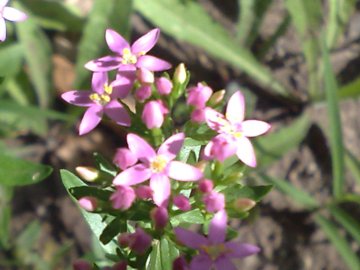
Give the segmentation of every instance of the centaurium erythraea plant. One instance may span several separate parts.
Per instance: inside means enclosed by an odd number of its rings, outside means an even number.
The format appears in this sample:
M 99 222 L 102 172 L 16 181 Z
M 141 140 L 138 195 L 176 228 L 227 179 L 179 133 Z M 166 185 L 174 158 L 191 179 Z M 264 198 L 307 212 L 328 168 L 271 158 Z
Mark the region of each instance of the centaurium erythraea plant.
M 81 167 L 81 176 L 91 180 L 91 194 L 81 194 L 77 198 L 81 207 L 95 215 L 100 211 L 104 220 L 115 217 L 114 224 L 122 217 L 121 226 L 116 227 L 119 247 L 122 255 L 118 259 L 122 268 L 128 265 L 138 270 L 145 267 L 144 255 L 151 259 L 150 253 L 154 252 L 161 241 L 165 241 L 181 252 L 179 259 L 172 258 L 175 269 L 205 270 L 209 269 L 236 269 L 232 259 L 247 257 L 260 251 L 255 245 L 240 243 L 231 239 L 225 239 L 228 217 L 233 217 L 237 210 L 243 213 L 254 207 L 255 202 L 249 198 L 227 199 L 227 191 L 238 188 L 240 179 L 237 175 L 235 180 L 223 172 L 219 171 L 217 164 L 236 154 L 242 162 L 251 167 L 257 166 L 253 148 L 248 138 L 260 135 L 268 131 L 271 126 L 265 122 L 256 120 L 244 120 L 245 108 L 244 97 L 240 91 L 236 92 L 227 103 L 225 116 L 213 108 L 218 107 L 224 97 L 225 90 L 213 93 L 212 89 L 203 82 L 188 88 L 188 74 L 183 63 L 176 68 L 172 77 L 166 72 L 157 77 L 156 72 L 171 68 L 168 62 L 147 54 L 158 41 L 160 30 L 155 28 L 141 37 L 131 45 L 119 34 L 109 28 L 105 35 L 107 45 L 114 54 L 90 61 L 86 64 L 86 68 L 94 71 L 91 91 L 73 90 L 62 95 L 63 99 L 72 104 L 88 108 L 80 124 L 80 134 L 88 133 L 100 123 L 104 112 L 127 132 L 126 138 L 127 146 L 118 148 L 113 159 L 116 169 L 109 174 L 109 170 Z M 173 116 L 175 107 L 185 96 L 187 97 L 187 113 L 191 115 L 192 121 L 182 127 L 176 126 Z M 200 220 L 204 223 L 210 222 L 208 237 L 182 228 L 182 222 L 187 226 L 191 225 L 191 220 Z M 108 70 L 117 70 L 116 79 L 109 83 L 107 74 Z M 133 108 L 127 107 L 124 98 L 130 98 L 134 101 Z M 114 237 L 113 227 L 102 232 L 103 239 L 110 230 Z M 178 216 L 189 215 L 189 220 Z M 197 132 L 206 129 L 205 133 Z
M 6 30 L 6 24 L 5 20 L 7 20 L 15 22 L 19 22 L 23 21 L 27 19 L 27 15 L 23 12 L 19 10 L 12 7 L 8 7 L 7 5 L 9 1 L 10 0 L 0 0 L 0 42 L 2 42 L 6 40 L 7 33 Z

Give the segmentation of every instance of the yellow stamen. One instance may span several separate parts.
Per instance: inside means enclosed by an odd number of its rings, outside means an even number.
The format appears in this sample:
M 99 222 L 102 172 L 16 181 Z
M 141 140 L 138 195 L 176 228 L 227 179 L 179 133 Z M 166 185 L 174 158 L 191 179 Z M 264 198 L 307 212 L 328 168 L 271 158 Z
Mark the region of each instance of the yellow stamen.
M 122 64 L 135 64 L 137 61 L 137 56 L 131 53 L 131 52 L 129 48 L 124 48 L 122 52 Z
M 109 84 L 104 84 L 104 91 L 106 94 L 111 95 L 113 90 L 112 86 L 107 85 Z
M 151 170 L 155 173 L 159 173 L 163 171 L 165 168 L 168 162 L 166 158 L 163 156 L 159 155 L 151 162 L 150 166 Z
M 218 257 L 227 253 L 231 252 L 231 250 L 227 248 L 226 248 L 224 244 L 217 244 L 208 246 L 204 245 L 201 245 L 200 247 L 203 251 L 209 255 L 212 260 L 216 260 Z

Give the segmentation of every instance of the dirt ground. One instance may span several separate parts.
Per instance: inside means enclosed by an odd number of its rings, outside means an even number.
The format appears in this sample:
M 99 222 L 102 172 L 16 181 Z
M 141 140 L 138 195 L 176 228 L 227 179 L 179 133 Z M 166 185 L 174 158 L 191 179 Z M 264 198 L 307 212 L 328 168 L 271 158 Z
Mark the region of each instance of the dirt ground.
M 68 262 L 89 251 L 91 240 L 90 233 L 77 208 L 68 198 L 59 178 L 59 169 L 64 168 L 74 171 L 75 166 L 92 164 L 91 152 L 97 151 L 108 157 L 112 157 L 115 151 L 123 142 L 123 134 L 110 125 L 104 124 L 88 135 L 81 137 L 77 136 L 75 127 L 70 128 L 55 122 L 46 138 L 23 137 L 18 139 L 18 143 L 32 145 L 27 157 L 54 166 L 54 172 L 47 180 L 35 185 L 17 189 L 14 202 L 13 235 L 18 234 L 29 221 L 36 219 L 41 221 L 42 233 L 38 249 L 41 254 L 46 250 L 55 250 L 63 244 L 71 243 L 72 247 L 57 269 L 63 269 Z M 305 103 L 291 107 L 274 97 L 264 94 L 264 90 L 256 85 L 239 71 L 234 69 L 225 63 L 212 58 L 201 50 L 183 42 L 178 42 L 163 33 L 153 54 L 169 60 L 175 65 L 183 61 L 192 72 L 192 82 L 205 81 L 214 89 L 221 89 L 235 82 L 250 88 L 259 98 L 253 117 L 273 123 L 275 129 L 290 123 L 299 112 L 306 111 L 313 123 L 306 138 L 297 149 L 292 150 L 277 163 L 268 170 L 269 175 L 287 179 L 295 185 L 308 191 L 321 201 L 331 192 L 331 161 L 326 136 L 322 130 L 327 130 L 327 111 L 324 104 L 310 106 Z M 241 261 L 239 269 L 260 270 L 336 270 L 347 269 L 341 258 L 314 221 L 312 214 L 304 211 L 289 198 L 274 189 L 258 206 L 256 218 L 242 223 L 236 222 L 232 225 L 239 227 L 241 240 L 259 245 L 263 251 L 257 256 L 253 256 Z M 284 37 L 280 39 L 266 57 L 265 62 L 286 87 L 305 96 L 306 84 L 305 62 L 302 56 L 299 41 L 295 39 L 294 29 L 290 28 Z M 360 47 L 360 11 L 358 10 L 352 17 L 341 44 L 331 55 L 335 70 L 342 83 L 350 81 L 359 75 Z M 341 102 L 341 115 L 345 145 L 359 158 L 360 152 L 360 99 Z M 218 1 L 200 0 L 208 12 L 233 33 L 236 16 L 236 0 Z M 58 93 L 71 89 L 71 83 L 74 77 L 73 63 L 59 51 L 54 57 L 55 70 L 54 79 Z M 283 4 L 280 0 L 275 3 L 265 19 L 266 28 L 260 30 L 263 37 L 267 37 L 275 28 L 280 16 L 284 15 Z M 151 25 L 137 14 L 132 17 L 134 38 L 150 29 Z M 356 190 L 353 179 L 347 174 L 347 189 L 360 194 L 359 186 Z M 67 37 L 63 35 L 54 36 L 54 42 L 59 49 Z M 360 254 L 360 247 L 354 243 L 352 247 Z M 356 210 L 354 205 L 346 205 L 349 209 Z M 360 219 L 360 214 L 357 208 L 357 218 Z M 58 98 L 59 107 L 63 106 Z

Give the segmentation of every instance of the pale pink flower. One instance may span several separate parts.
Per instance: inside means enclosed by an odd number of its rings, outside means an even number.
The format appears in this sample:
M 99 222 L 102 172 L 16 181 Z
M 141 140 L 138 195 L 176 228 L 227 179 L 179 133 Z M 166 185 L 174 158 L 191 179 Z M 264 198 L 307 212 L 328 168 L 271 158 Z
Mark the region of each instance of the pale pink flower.
M 123 148 L 118 148 L 115 155 L 113 159 L 113 163 L 114 163 L 122 170 L 124 170 L 133 165 L 138 161 L 136 157 L 128 148 L 122 147 Z
M 159 38 L 160 30 L 155 28 L 135 41 L 131 46 L 122 36 L 112 29 L 107 29 L 105 37 L 109 49 L 117 55 L 113 56 L 106 56 L 89 62 L 84 66 L 88 69 L 95 72 L 101 72 L 118 69 L 120 73 L 124 71 L 136 71 L 136 69 L 142 68 L 151 71 L 161 71 L 169 69 L 172 66 L 167 62 L 156 57 L 148 55 L 147 54 L 154 46 Z
M 214 213 L 224 209 L 225 207 L 225 196 L 221 193 L 219 193 L 215 191 L 210 191 L 212 192 L 206 193 L 203 197 L 203 201 L 205 205 L 206 210 L 209 212 L 210 212 Z
M 144 106 L 142 114 L 142 119 L 148 129 L 159 128 L 161 127 L 164 121 L 164 116 L 168 111 L 167 109 L 160 100 L 153 100 L 148 102 L 144 105 Z
M 240 91 L 238 91 L 232 95 L 228 102 L 225 115 L 222 114 L 210 108 L 206 108 L 205 113 L 206 121 L 209 127 L 220 134 L 211 140 L 205 148 L 204 152 L 206 157 L 215 158 L 222 161 L 234 154 L 236 154 L 240 160 L 249 166 L 254 167 L 256 166 L 256 159 L 253 147 L 248 137 L 255 137 L 265 133 L 272 127 L 266 122 L 255 120 L 244 120 L 245 110 L 245 104 L 244 97 Z
M 1 42 L 5 41 L 6 37 L 6 25 L 5 20 L 7 20 L 15 22 L 19 21 L 23 21 L 27 19 L 27 15 L 21 11 L 18 10 L 14 8 L 6 6 L 9 0 L 0 0 L 0 42 Z
M 183 144 L 185 136 L 184 133 L 178 133 L 168 138 L 159 148 L 157 152 L 143 139 L 137 135 L 133 134 L 128 134 L 127 139 L 129 149 L 135 154 L 140 163 L 129 168 L 117 175 L 113 181 L 113 185 L 136 185 L 150 179 L 150 186 L 153 191 L 153 201 L 159 206 L 166 204 L 171 192 L 170 178 L 181 181 L 195 181 L 201 179 L 203 175 L 200 170 L 190 165 L 174 160 L 181 148 Z
M 188 89 L 188 91 L 187 104 L 191 105 L 199 109 L 205 108 L 206 103 L 209 99 L 211 96 L 213 92 L 211 88 L 202 84 L 203 83 L 198 83 L 196 87 L 192 87 Z
M 126 210 L 130 208 L 136 197 L 134 189 L 128 186 L 122 185 L 118 185 L 115 192 L 111 195 L 110 199 L 112 203 L 113 208 L 115 209 Z
M 135 93 L 134 97 L 138 100 L 136 101 L 143 102 L 150 97 L 152 93 L 151 86 L 149 85 L 141 85 L 138 89 L 136 89 Z
M 166 95 L 170 94 L 171 91 L 173 87 L 173 85 L 171 81 L 165 77 L 162 77 L 155 79 L 155 84 L 158 91 L 160 95 Z
M 104 113 L 118 124 L 124 126 L 130 126 L 131 119 L 123 105 L 117 101 L 117 98 L 125 98 L 128 94 L 130 89 L 128 83 L 124 84 L 122 80 L 116 80 L 109 84 L 108 81 L 108 77 L 107 73 L 103 73 L 93 73 L 92 82 L 92 91 L 83 91 L 75 90 L 64 93 L 61 97 L 70 104 L 83 107 L 88 107 L 79 126 L 79 134 L 82 135 L 88 133 L 98 125 L 101 120 Z
M 190 270 L 207 270 L 211 269 L 218 270 L 236 270 L 236 267 L 231 260 L 237 258 L 243 258 L 257 253 L 261 250 L 257 246 L 249 244 L 232 241 L 225 241 L 227 222 L 227 215 L 225 211 L 219 211 L 214 216 L 209 225 L 209 233 L 207 238 L 202 235 L 193 232 L 179 227 L 174 229 L 178 241 L 191 248 L 199 251 L 199 254 L 193 258 L 190 264 Z

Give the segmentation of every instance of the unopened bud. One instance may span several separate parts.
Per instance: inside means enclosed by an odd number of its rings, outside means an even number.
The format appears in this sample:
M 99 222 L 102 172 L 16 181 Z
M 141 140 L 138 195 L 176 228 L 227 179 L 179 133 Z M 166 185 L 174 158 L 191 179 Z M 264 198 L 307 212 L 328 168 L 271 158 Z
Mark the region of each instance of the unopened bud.
M 180 84 L 186 83 L 185 82 L 187 78 L 187 75 L 186 68 L 183 62 L 176 67 L 174 74 L 174 81 Z
M 138 69 L 137 68 L 136 74 L 137 78 L 141 83 L 142 84 L 150 84 L 154 83 L 155 79 L 154 78 L 154 73 L 146 69 L 142 68 Z
M 97 199 L 93 197 L 89 196 L 86 196 L 79 199 L 78 202 L 81 207 L 87 211 L 91 212 L 95 210 L 97 207 Z
M 137 162 L 137 158 L 135 154 L 131 152 L 128 148 L 122 147 L 123 148 L 118 148 L 114 157 L 113 161 L 117 166 L 123 170 L 124 170 L 133 165 Z
M 209 106 L 213 107 L 214 106 L 218 105 L 224 98 L 226 92 L 223 88 L 223 90 L 216 91 L 210 98 L 208 102 Z
M 173 270 L 187 270 L 189 269 L 186 261 L 183 256 L 179 256 L 181 257 L 177 257 L 173 262 Z
M 169 218 L 167 209 L 163 207 L 154 207 L 156 208 L 152 209 L 150 215 L 154 223 L 155 228 L 158 229 L 162 229 L 166 227 L 167 223 Z
M 135 93 L 135 97 L 139 102 L 143 102 L 150 97 L 152 93 L 151 86 L 147 85 L 143 85 L 138 88 Z
M 130 241 L 129 245 L 130 249 L 137 253 L 138 254 L 144 254 L 146 251 L 151 245 L 152 237 L 146 233 L 143 229 L 139 228 L 137 228 L 135 232 L 136 233 L 131 234 L 130 237 Z
M 99 177 L 100 173 L 98 170 L 92 167 L 81 166 L 77 166 L 75 170 L 76 170 L 77 174 L 84 180 L 88 182 L 92 182 L 96 181 Z
M 135 190 L 136 196 L 140 199 L 151 199 L 153 196 L 153 191 L 149 186 L 145 186 L 141 185 L 142 186 L 138 186 Z
M 111 195 L 110 199 L 112 203 L 113 208 L 115 209 L 126 210 L 130 208 L 136 197 L 134 189 L 132 187 L 123 185 L 120 185 L 116 187 L 116 191 Z
M 164 77 L 161 77 L 155 80 L 156 87 L 160 95 L 166 95 L 170 94 L 171 91 L 173 86 L 171 81 L 168 79 Z
M 235 200 L 233 205 L 235 209 L 244 212 L 246 212 L 252 209 L 256 204 L 257 203 L 253 200 L 248 198 L 240 198 L 236 200 Z
M 79 260 L 74 261 L 72 265 L 73 266 L 73 270 L 91 270 L 92 268 L 91 264 L 85 260 L 81 259 L 77 259 Z
M 112 266 L 111 270 L 126 270 L 127 268 L 127 263 L 124 261 L 120 262 L 119 262 Z
M 122 234 L 118 236 L 118 242 L 120 246 L 120 247 L 125 248 L 129 246 L 130 240 L 130 233 L 122 233 Z
M 199 190 L 204 193 L 208 193 L 212 191 L 213 189 L 213 182 L 211 180 L 207 179 L 204 179 L 199 181 Z
M 208 212 L 215 213 L 225 208 L 225 198 L 224 194 L 213 191 L 209 193 L 208 193 L 203 196 L 203 201 L 205 205 L 205 207 Z
M 189 199 L 185 196 L 181 194 L 176 196 L 175 196 L 173 201 L 175 206 L 176 206 L 182 211 L 189 211 L 191 208 L 191 206 L 189 202 Z

